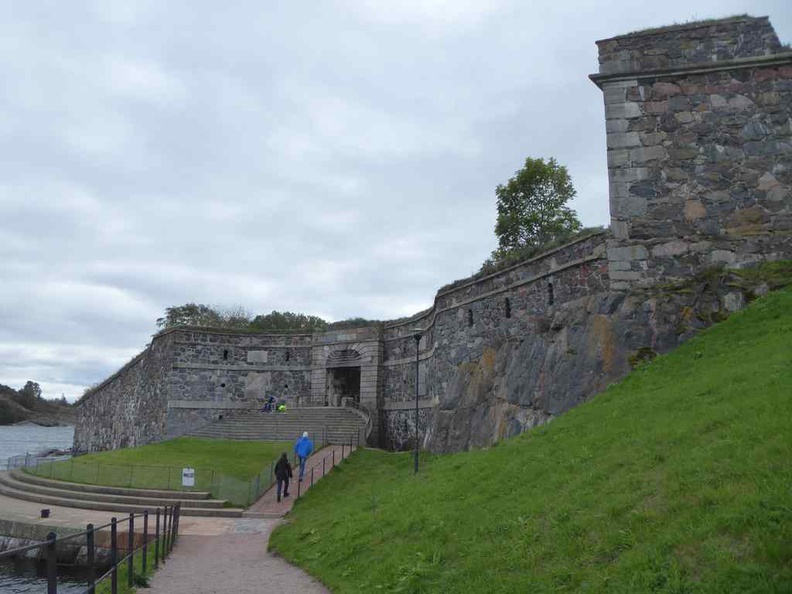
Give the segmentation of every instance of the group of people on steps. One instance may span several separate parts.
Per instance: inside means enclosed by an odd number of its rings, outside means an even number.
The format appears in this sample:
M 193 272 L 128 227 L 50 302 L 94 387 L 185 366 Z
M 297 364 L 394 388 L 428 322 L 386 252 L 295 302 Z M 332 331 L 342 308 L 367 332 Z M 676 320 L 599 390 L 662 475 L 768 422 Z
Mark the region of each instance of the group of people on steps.
M 289 480 L 293 478 L 292 467 L 288 459 L 287 453 L 284 451 L 275 466 L 276 490 L 277 501 L 281 502 L 281 496 L 285 497 L 289 497 Z M 307 460 L 313 450 L 313 443 L 310 438 L 306 430 L 294 445 L 294 451 L 299 461 L 299 481 L 302 482 L 304 478 L 305 468 Z

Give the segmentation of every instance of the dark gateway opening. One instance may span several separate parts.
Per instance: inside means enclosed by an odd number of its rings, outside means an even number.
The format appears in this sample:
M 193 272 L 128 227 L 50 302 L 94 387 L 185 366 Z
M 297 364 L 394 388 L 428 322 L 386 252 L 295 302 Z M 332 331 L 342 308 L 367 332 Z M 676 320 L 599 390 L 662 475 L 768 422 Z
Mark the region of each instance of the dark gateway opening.
M 353 398 L 355 402 L 360 402 L 360 385 L 361 371 L 360 367 L 341 367 L 339 368 L 328 369 L 328 385 L 326 405 L 335 406 L 340 406 L 343 397 Z

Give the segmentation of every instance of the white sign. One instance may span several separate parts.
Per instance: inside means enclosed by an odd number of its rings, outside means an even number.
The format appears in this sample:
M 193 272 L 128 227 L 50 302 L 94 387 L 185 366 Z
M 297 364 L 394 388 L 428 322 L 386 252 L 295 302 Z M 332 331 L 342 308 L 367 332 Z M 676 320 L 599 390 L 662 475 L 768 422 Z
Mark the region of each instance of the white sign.
M 187 487 L 194 487 L 195 483 L 195 470 L 192 468 L 183 468 L 182 475 L 182 486 Z

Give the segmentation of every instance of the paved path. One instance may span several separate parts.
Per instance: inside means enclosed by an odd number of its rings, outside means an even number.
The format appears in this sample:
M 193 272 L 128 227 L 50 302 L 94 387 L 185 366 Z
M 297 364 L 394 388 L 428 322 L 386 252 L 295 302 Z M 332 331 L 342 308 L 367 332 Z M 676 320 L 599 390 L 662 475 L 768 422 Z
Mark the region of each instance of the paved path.
M 331 472 L 334 463 L 338 463 L 355 449 L 348 446 L 332 445 L 324 448 L 310 457 L 306 464 L 305 478 L 301 484 L 297 479 L 299 471 L 298 465 L 293 468 L 294 479 L 290 480 L 290 498 L 282 498 L 281 502 L 277 502 L 276 491 L 275 487 L 264 493 L 261 498 L 243 513 L 243 517 L 256 517 L 265 518 L 282 517 L 289 512 L 297 498 L 311 487 L 312 482 L 317 482 L 326 474 Z
M 279 521 L 266 519 L 238 519 L 218 534 L 181 534 L 172 554 L 151 580 L 151 587 L 144 591 L 149 594 L 217 594 L 223 593 L 238 594 L 329 594 L 328 590 L 299 569 L 280 558 L 267 552 L 268 537 Z
M 179 539 L 170 557 L 151 579 L 151 588 L 144 591 L 151 594 L 218 594 L 222 593 L 243 594 L 329 594 L 328 590 L 301 570 L 267 551 L 269 535 L 284 515 L 290 511 L 298 494 L 311 488 L 311 469 L 314 483 L 331 471 L 334 458 L 336 463 L 341 462 L 342 446 L 328 446 L 308 459 L 304 481 L 298 484 L 296 479 L 291 482 L 290 491 L 292 496 L 277 503 L 274 487 L 268 491 L 246 512 L 243 518 L 218 518 L 181 516 Z M 83 528 L 89 523 L 97 525 L 109 522 L 113 516 L 120 518 L 127 514 L 46 505 L 52 512 L 47 520 L 39 518 L 42 504 L 0 496 L 0 518 L 29 524 Z M 349 447 L 343 447 L 344 458 L 351 453 Z

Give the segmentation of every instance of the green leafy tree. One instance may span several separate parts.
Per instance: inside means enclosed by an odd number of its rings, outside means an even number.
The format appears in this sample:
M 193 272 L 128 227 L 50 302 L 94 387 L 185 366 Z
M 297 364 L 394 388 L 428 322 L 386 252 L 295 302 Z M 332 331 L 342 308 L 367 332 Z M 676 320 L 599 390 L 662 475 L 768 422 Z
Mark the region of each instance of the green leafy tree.
M 174 306 L 166 308 L 164 317 L 158 318 L 156 322 L 158 328 L 163 329 L 185 326 L 197 326 L 201 327 L 237 329 L 247 328 L 250 323 L 250 316 L 240 305 L 229 308 L 220 308 L 191 302 L 180 306 Z
M 269 314 L 256 316 L 250 324 L 250 329 L 263 332 L 276 331 L 298 331 L 307 332 L 322 331 L 326 329 L 328 325 L 326 321 L 319 317 L 298 313 L 273 311 Z
M 527 158 L 524 166 L 504 185 L 498 185 L 496 189 L 497 203 L 497 218 L 495 231 L 500 244 L 492 256 L 492 260 L 500 260 L 515 252 L 538 247 L 568 237 L 582 228 L 576 213 L 566 205 L 577 194 L 566 168 L 551 158 L 546 163 L 544 159 Z

